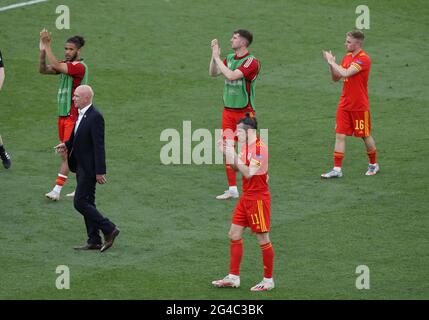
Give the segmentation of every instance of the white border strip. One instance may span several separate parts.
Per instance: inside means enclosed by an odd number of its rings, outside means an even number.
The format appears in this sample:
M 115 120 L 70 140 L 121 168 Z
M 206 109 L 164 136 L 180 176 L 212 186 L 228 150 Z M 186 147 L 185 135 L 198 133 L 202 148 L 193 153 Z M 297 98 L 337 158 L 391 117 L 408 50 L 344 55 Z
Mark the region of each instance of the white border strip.
M 0 10 L 0 12 L 9 10 L 17 8 L 31 5 L 39 3 L 49 1 L 47 0 L 33 0 L 31 1 L 23 2 L 15 4 L 10 5 L 5 7 L 1 7 Z

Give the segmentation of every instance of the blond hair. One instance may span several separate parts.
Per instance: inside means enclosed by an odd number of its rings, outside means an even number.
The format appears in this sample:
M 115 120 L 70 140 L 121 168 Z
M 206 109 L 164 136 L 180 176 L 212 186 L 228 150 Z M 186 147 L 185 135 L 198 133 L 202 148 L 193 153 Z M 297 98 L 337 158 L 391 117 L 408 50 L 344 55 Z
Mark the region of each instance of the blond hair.
M 365 37 L 364 33 L 360 30 L 353 30 L 348 32 L 347 31 L 346 35 L 351 37 L 355 39 L 361 41 L 359 42 L 363 42 Z

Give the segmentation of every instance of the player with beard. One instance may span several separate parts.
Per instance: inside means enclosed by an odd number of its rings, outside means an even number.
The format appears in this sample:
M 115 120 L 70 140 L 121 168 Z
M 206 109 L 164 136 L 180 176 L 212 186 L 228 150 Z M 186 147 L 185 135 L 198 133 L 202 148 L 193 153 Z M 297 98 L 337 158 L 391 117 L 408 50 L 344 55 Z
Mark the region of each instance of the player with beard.
M 43 74 L 49 74 L 60 75 L 60 83 L 58 93 L 58 129 L 59 139 L 61 143 L 68 140 L 78 117 L 78 109 L 76 108 L 72 99 L 75 89 L 80 85 L 87 84 L 88 80 L 88 68 L 81 57 L 81 49 L 85 43 L 84 37 L 78 36 L 73 36 L 67 40 L 64 47 L 65 51 L 65 60 L 59 61 L 55 58 L 51 48 L 52 36 L 45 28 L 40 33 L 40 49 L 39 72 Z M 67 155 L 63 154 L 60 169 L 53 190 L 46 194 L 46 197 L 54 201 L 59 200 L 61 190 L 67 180 L 69 172 L 67 161 Z M 75 196 L 73 192 L 66 196 Z M 45 63 L 47 59 L 49 64 Z

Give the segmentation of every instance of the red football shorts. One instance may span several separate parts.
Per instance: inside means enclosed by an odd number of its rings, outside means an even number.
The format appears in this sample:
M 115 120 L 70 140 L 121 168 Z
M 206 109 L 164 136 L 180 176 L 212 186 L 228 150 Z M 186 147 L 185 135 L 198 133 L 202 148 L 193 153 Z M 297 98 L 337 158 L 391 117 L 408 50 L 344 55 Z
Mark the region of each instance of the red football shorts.
M 245 227 L 250 227 L 253 232 L 258 233 L 270 232 L 270 199 L 258 200 L 250 200 L 244 199 L 241 196 L 236 206 L 233 215 L 232 219 L 232 223 L 238 225 Z
M 237 142 L 237 137 L 235 136 L 237 124 L 239 120 L 246 117 L 246 113 L 249 112 L 247 109 L 243 110 L 232 110 L 225 108 L 224 108 L 222 116 L 222 121 L 223 139 L 235 139 Z M 255 112 L 253 111 L 249 113 L 252 115 L 250 116 L 255 116 Z
M 370 115 L 369 111 L 346 111 L 339 108 L 336 115 L 336 133 L 343 134 L 350 136 L 354 135 L 356 137 L 366 137 L 370 135 L 371 124 L 370 123 Z
M 60 116 L 58 119 L 58 130 L 59 138 L 60 142 L 63 142 L 68 141 L 74 128 L 75 123 L 77 119 L 74 118 L 76 117 L 66 116 Z

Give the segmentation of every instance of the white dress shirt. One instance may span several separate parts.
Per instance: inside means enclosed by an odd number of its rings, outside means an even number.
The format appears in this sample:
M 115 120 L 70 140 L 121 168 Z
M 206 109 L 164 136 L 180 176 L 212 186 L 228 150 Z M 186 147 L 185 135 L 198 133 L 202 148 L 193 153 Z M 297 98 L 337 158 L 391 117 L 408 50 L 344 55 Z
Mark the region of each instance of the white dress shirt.
M 79 115 L 75 125 L 74 132 L 75 135 L 77 131 L 80 123 L 86 112 L 92 104 L 89 104 L 89 105 L 81 109 L 78 109 Z

